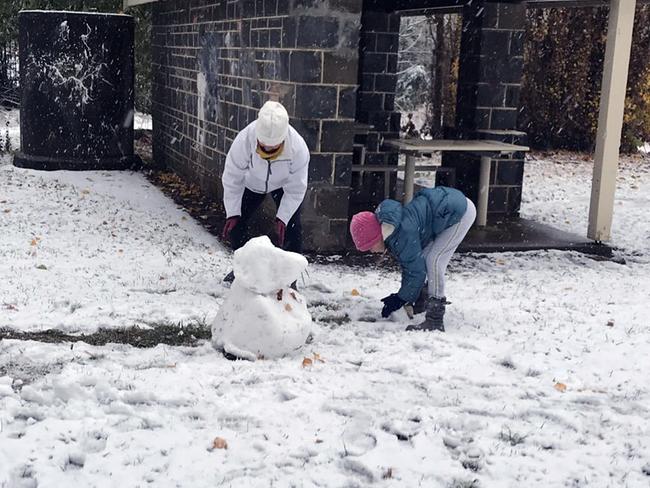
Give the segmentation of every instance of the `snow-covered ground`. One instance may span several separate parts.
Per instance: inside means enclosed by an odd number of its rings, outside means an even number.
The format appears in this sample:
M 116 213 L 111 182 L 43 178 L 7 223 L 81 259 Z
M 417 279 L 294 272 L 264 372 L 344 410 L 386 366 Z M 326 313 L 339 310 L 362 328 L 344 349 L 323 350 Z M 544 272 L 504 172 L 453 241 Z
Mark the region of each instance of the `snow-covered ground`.
M 0 324 L 23 330 L 37 330 L 56 328 L 69 332 L 90 331 L 103 327 L 203 321 L 213 313 L 214 298 L 210 294 L 220 289 L 220 275 L 228 272 L 222 247 L 184 212 L 178 208 L 140 174 L 127 172 L 43 172 L 23 170 L 6 165 L 0 167 L 0 268 Z
M 612 239 L 626 265 L 567 252 L 508 253 L 454 258 L 449 272 L 447 333 L 404 333 L 406 319 L 381 320 L 379 299 L 398 288 L 398 273 L 371 268 L 313 265 L 302 288 L 314 319 L 315 337 L 300 355 L 274 361 L 230 362 L 206 343 L 196 348 L 163 346 L 144 350 L 122 345 L 49 344 L 10 340 L 0 341 L 0 487 L 120 486 L 245 487 L 512 487 L 516 486 L 647 487 L 650 483 L 650 305 L 650 168 L 647 162 L 623 162 L 620 173 Z M 44 173 L 5 166 L 0 167 L 0 325 L 31 331 L 54 327 L 73 333 L 108 327 L 165 323 L 210 324 L 227 292 L 219 283 L 231 265 L 231 256 L 219 243 L 136 172 Z M 527 166 L 522 214 L 584 235 L 588 209 L 591 162 L 563 157 L 561 165 L 550 159 L 532 159 Z
M 153 129 L 152 115 L 148 114 L 144 114 L 136 111 L 134 118 L 134 129 L 151 130 Z

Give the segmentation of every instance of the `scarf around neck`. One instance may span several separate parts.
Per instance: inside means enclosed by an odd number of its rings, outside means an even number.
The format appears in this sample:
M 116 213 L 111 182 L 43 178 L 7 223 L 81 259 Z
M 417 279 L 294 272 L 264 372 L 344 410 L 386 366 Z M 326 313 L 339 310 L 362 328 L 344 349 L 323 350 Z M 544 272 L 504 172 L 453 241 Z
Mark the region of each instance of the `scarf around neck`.
M 257 145 L 256 152 L 261 158 L 268 161 L 272 161 L 278 158 L 283 151 L 285 142 L 283 142 L 278 148 L 271 152 L 267 152 L 262 149 L 259 144 Z

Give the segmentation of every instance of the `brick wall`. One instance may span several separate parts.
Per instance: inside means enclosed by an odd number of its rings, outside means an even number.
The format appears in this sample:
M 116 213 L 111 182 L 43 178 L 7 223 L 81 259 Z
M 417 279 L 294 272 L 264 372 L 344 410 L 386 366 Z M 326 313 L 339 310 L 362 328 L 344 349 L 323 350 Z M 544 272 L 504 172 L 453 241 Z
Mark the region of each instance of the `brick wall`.
M 353 143 L 352 126 L 356 111 L 361 0 L 169 0 L 153 3 L 153 82 L 154 158 L 200 186 L 210 196 L 221 201 L 221 179 L 226 154 L 236 134 L 256 117 L 258 109 L 268 99 L 278 100 L 287 108 L 293 126 L 303 135 L 312 153 L 308 193 L 303 204 L 303 224 L 306 250 L 341 250 L 346 240 Z
M 526 144 L 526 133 L 518 131 L 519 99 L 523 69 L 525 10 L 525 4 L 474 2 L 464 8 L 457 104 L 457 128 L 450 133 L 450 137 L 482 138 L 518 144 Z M 524 165 L 524 154 L 516 153 L 511 156 L 493 159 L 490 183 L 488 207 L 488 220 L 494 222 L 518 216 L 521 199 Z M 479 166 L 477 157 L 449 154 L 444 157 L 444 164 L 456 168 L 456 185 L 475 201 L 478 193 Z

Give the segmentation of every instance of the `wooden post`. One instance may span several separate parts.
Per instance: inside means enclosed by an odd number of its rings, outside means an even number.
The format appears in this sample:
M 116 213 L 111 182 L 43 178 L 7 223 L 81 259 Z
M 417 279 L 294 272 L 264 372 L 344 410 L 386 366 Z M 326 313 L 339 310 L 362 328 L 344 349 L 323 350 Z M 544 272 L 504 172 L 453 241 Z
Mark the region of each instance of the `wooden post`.
M 627 79 L 635 11 L 636 0 L 611 0 L 610 7 L 604 68 L 602 84 L 594 165 L 587 237 L 599 242 L 609 240 L 613 213 L 615 187 L 623 120 Z
M 476 222 L 478 226 L 486 226 L 487 224 L 488 196 L 489 198 L 489 179 L 492 161 L 491 156 L 482 155 L 481 157 L 478 198 L 477 205 L 477 217 Z
M 406 154 L 406 160 L 404 176 L 404 192 L 403 203 L 406 204 L 410 202 L 413 198 L 414 193 L 415 167 L 416 157 L 410 154 Z

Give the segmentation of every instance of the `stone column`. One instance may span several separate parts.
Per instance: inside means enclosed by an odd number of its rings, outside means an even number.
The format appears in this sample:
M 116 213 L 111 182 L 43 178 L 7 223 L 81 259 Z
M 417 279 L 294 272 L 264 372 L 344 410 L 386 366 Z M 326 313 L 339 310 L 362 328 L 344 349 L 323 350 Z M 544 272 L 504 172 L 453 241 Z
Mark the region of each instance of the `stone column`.
M 496 2 L 474 2 L 463 9 L 463 30 L 461 42 L 460 67 L 458 84 L 456 129 L 448 136 L 453 137 L 489 139 L 524 144 L 526 140 L 526 134 L 518 130 L 519 102 L 523 70 L 525 15 L 525 4 L 516 4 Z M 524 164 L 524 154 L 517 153 L 504 159 L 498 158 L 493 160 L 490 181 L 488 213 L 488 221 L 494 222 L 518 216 L 521 198 Z M 476 202 L 478 192 L 479 164 L 477 157 L 448 154 L 444 159 L 444 164 L 456 168 L 456 185 Z
M 289 11 L 290 18 L 286 19 L 282 42 L 281 63 L 283 70 L 280 74 L 282 79 L 291 82 L 294 91 L 293 104 L 288 107 L 293 126 L 305 137 L 311 152 L 309 191 L 303 206 L 306 249 L 335 250 L 343 249 L 346 241 L 356 105 L 359 51 L 359 35 L 362 0 L 295 0 Z
M 359 91 L 357 99 L 357 121 L 373 126 L 367 134 L 362 134 L 357 137 L 357 142 L 365 146 L 365 164 L 380 165 L 397 165 L 397 154 L 381 151 L 383 137 L 398 137 L 400 128 L 400 113 L 395 111 L 395 92 L 397 80 L 397 72 L 400 18 L 398 14 L 387 12 L 371 5 L 366 5 L 361 18 L 361 35 L 359 47 Z M 359 181 L 359 175 L 354 175 L 351 199 L 351 213 L 360 210 L 366 210 L 375 206 L 384 198 L 384 179 L 391 176 L 381 173 L 365 173 L 363 182 Z M 393 172 L 389 188 L 394 189 L 396 179 Z M 357 155 L 356 163 L 360 162 Z

